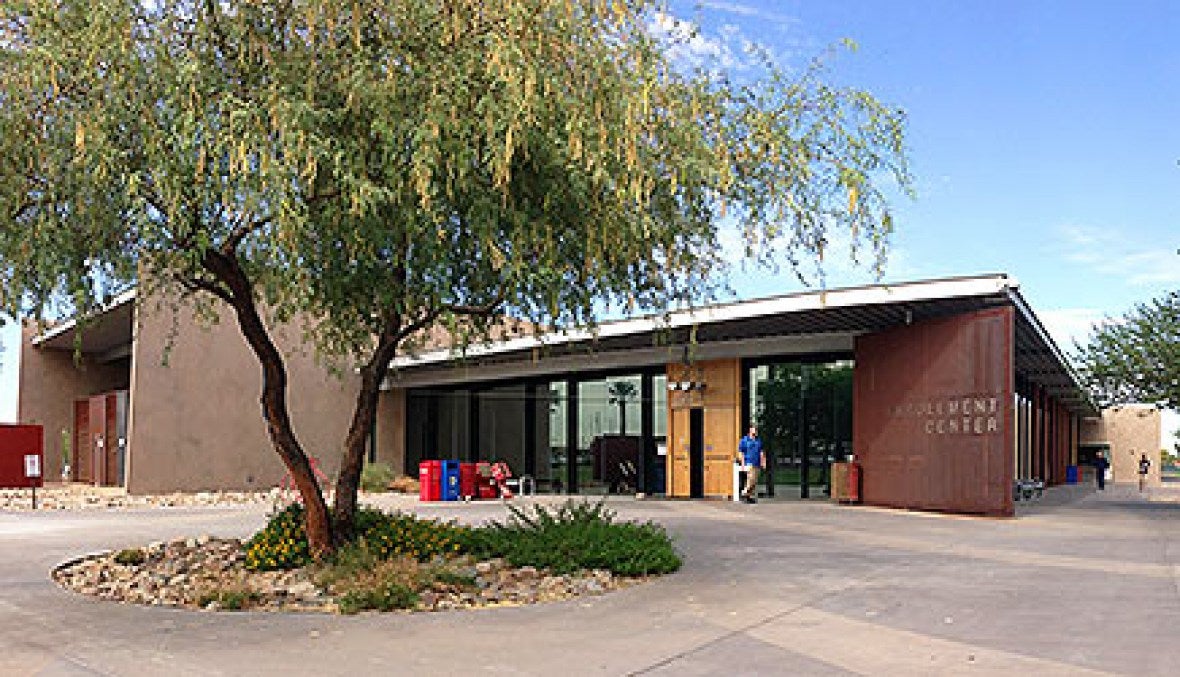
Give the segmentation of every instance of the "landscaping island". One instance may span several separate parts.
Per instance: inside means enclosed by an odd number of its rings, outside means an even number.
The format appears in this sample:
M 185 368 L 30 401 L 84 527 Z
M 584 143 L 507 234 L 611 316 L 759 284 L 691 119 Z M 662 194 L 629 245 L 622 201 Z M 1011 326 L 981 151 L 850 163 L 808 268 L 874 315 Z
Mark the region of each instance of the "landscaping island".
M 312 562 L 302 527 L 302 506 L 295 504 L 274 512 L 266 526 L 247 541 L 206 536 L 87 556 L 63 564 L 53 571 L 53 578 L 67 590 L 114 601 L 207 610 L 241 610 L 352 613 L 367 610 L 439 610 L 531 604 L 601 594 L 679 569 L 681 562 L 666 531 L 655 523 L 615 522 L 613 513 L 601 504 L 568 502 L 551 510 L 538 505 L 529 510 L 513 507 L 507 520 L 472 527 L 368 509 L 358 512 L 358 537 L 324 562 Z

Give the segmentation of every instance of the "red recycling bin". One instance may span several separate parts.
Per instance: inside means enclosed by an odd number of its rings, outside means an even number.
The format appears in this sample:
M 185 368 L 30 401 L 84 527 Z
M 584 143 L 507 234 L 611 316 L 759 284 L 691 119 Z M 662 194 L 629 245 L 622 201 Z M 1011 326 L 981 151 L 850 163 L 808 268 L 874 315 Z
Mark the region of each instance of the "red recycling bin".
M 437 460 L 420 462 L 419 470 L 420 496 L 420 501 L 437 501 L 441 500 L 441 462 Z
M 494 499 L 499 497 L 499 490 L 492 476 L 491 467 L 491 463 L 487 462 L 480 462 L 476 464 L 476 480 L 478 487 L 478 498 L 485 499 Z
M 860 463 L 853 462 L 849 464 L 848 471 L 848 503 L 859 504 L 861 501 L 861 489 L 862 467 Z
M 477 482 L 477 463 L 460 463 L 460 477 L 459 481 L 460 487 L 460 497 L 464 499 L 474 498 L 478 497 Z

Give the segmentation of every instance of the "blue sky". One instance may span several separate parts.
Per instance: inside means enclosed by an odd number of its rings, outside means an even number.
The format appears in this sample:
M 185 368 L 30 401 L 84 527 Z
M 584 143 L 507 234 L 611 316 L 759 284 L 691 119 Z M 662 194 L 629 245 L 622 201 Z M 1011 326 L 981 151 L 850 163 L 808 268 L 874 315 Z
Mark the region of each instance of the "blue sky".
M 741 59 L 741 42 L 748 39 L 767 46 L 786 64 L 800 66 L 843 37 L 857 41 L 860 50 L 835 59 L 830 77 L 841 83 L 862 87 L 907 111 L 917 199 L 897 203 L 898 221 L 886 280 L 1007 271 L 1020 281 L 1023 293 L 1064 347 L 1101 316 L 1118 314 L 1134 303 L 1180 287 L 1180 86 L 1180 2 L 957 2 L 740 0 L 670 1 L 673 17 L 700 20 L 704 30 L 697 47 Z M 15 416 L 15 332 L 11 324 L 4 332 L 5 353 L 0 356 L 0 421 Z M 738 274 L 733 283 L 741 298 L 800 290 L 792 275 Z M 836 251 L 829 265 L 829 286 L 872 282 L 869 273 L 849 267 Z

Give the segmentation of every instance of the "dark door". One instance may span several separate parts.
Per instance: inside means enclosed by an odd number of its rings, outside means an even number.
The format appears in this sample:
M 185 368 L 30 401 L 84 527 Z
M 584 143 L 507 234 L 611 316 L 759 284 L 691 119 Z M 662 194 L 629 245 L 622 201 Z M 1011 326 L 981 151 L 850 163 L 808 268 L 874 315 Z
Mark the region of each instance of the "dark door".
M 704 423 L 703 408 L 692 408 L 690 412 L 689 420 L 690 438 L 689 462 L 690 468 L 690 498 L 704 498 Z

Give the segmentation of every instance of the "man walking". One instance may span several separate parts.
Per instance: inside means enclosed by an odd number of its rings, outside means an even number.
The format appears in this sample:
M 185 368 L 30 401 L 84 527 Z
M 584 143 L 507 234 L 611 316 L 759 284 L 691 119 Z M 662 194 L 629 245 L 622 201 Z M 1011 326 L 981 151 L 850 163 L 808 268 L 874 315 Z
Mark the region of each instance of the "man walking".
M 1145 491 L 1148 474 L 1150 470 L 1151 462 L 1144 452 L 1139 461 L 1139 491 L 1141 492 Z
M 1109 466 L 1109 462 L 1105 457 L 1103 451 L 1098 451 L 1093 462 L 1093 466 L 1095 469 L 1098 490 L 1104 490 L 1105 486 L 1105 474 L 1106 470 Z
M 765 457 L 761 441 L 758 437 L 756 427 L 751 426 L 747 435 L 740 440 L 738 449 L 741 459 L 747 470 L 746 483 L 742 495 L 744 502 L 752 504 L 756 502 L 756 492 L 759 470 L 765 468 Z

